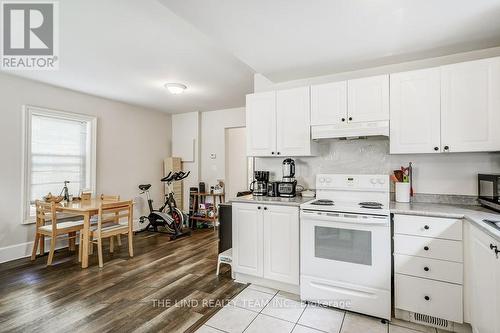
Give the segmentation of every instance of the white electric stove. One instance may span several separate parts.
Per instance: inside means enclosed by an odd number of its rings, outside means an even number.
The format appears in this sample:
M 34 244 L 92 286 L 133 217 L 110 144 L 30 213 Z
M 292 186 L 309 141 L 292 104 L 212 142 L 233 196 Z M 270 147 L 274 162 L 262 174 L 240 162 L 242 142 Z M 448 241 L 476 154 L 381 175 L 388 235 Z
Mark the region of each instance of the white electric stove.
M 301 279 L 300 287 L 302 300 L 323 304 L 390 320 L 391 316 L 391 239 L 389 201 L 389 175 L 365 175 L 323 174 L 316 177 L 316 200 L 301 205 Z

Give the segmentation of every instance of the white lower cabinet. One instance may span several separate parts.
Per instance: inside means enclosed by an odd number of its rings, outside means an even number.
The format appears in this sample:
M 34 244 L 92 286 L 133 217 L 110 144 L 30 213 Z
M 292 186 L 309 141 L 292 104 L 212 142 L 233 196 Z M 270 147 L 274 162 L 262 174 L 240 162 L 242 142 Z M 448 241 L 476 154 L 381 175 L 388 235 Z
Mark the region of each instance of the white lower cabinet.
M 495 249 L 500 250 L 500 241 L 495 240 L 482 231 L 473 226 L 469 227 L 469 240 L 470 262 L 465 264 L 470 274 L 470 286 L 467 287 L 469 294 L 470 321 L 474 333 L 500 333 L 500 255 L 495 255 Z
M 402 274 L 395 274 L 395 297 L 396 301 L 395 306 L 400 309 L 445 319 L 460 323 L 463 321 L 463 294 L 462 285 L 442 282 L 425 278 L 420 278 Z
M 299 211 L 298 207 L 272 205 L 264 205 L 256 203 L 233 203 L 232 213 L 233 233 L 233 269 L 235 273 L 240 273 L 294 285 L 299 285 Z
M 232 232 L 233 254 L 233 269 L 238 272 L 256 276 L 263 276 L 263 247 L 258 245 L 263 243 L 263 221 L 262 210 L 258 210 L 256 205 L 250 205 L 232 204 L 233 226 Z
M 440 323 L 442 328 L 450 328 L 448 321 L 459 324 L 463 323 L 463 239 L 462 228 L 463 224 L 461 220 L 396 214 L 394 218 L 394 272 L 395 308 L 413 313 L 414 317 L 425 318 L 431 323 Z

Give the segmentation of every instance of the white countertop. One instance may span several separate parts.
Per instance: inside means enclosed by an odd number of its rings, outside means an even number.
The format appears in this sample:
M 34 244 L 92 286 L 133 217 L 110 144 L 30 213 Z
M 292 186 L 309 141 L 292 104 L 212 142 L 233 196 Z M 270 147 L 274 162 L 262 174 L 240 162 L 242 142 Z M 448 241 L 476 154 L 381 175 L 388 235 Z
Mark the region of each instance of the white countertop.
M 432 204 L 434 203 L 403 203 L 391 202 L 390 211 L 395 214 L 416 215 L 438 217 L 459 218 L 463 218 L 472 223 L 476 226 L 484 231 L 491 236 L 500 242 L 500 231 L 482 220 L 487 219 L 500 220 L 500 214 L 480 206 L 464 205 Z
M 248 195 L 246 196 L 238 197 L 230 199 L 231 202 L 250 203 L 270 204 L 274 205 L 295 206 L 299 207 L 300 205 L 309 201 L 315 200 L 315 198 L 298 196 L 292 198 L 276 197 L 258 196 Z

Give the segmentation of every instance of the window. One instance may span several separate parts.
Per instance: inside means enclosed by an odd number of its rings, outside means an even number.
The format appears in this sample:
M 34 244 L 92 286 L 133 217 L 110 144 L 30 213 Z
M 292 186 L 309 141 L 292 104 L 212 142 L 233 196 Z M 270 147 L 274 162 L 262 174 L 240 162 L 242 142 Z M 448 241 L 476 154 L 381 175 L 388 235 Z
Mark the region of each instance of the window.
M 25 130 L 23 200 L 23 217 L 26 224 L 34 221 L 35 212 L 34 203 L 50 192 L 54 195 L 60 195 L 65 181 L 69 181 L 68 187 L 70 195 L 78 195 L 83 189 L 95 192 L 95 180 L 96 160 L 95 156 L 96 134 L 96 118 L 87 116 L 26 106 L 25 111 Z

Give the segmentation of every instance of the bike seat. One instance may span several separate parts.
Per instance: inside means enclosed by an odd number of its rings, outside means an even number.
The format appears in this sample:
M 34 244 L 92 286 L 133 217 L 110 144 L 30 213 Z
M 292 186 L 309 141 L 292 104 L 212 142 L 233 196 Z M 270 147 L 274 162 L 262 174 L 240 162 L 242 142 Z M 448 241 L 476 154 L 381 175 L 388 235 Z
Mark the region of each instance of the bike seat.
M 145 191 L 149 189 L 151 186 L 151 184 L 142 184 L 138 186 L 141 191 Z

